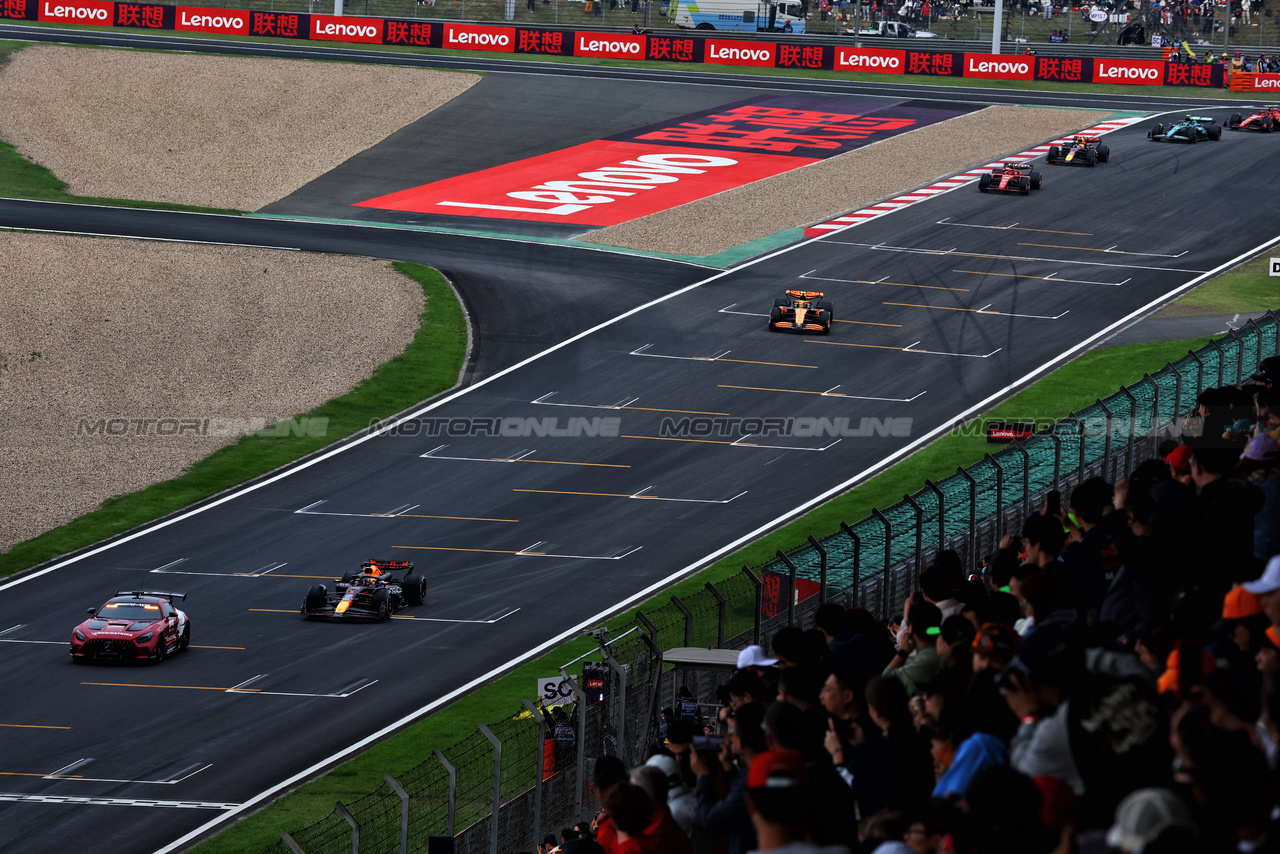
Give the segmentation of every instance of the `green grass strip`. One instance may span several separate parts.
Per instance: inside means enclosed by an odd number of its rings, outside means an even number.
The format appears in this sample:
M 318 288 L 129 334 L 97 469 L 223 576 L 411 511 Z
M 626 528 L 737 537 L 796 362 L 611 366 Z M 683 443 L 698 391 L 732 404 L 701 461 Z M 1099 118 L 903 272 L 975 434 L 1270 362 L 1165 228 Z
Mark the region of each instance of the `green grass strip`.
M 392 415 L 456 385 L 466 354 L 467 336 L 465 315 L 455 293 L 439 272 L 411 263 L 394 263 L 395 269 L 419 282 L 427 298 L 416 334 L 404 352 L 380 366 L 375 373 L 348 392 L 305 413 L 306 418 L 328 418 L 327 434 L 322 436 L 270 435 L 272 428 L 246 436 L 191 466 L 183 476 L 105 501 L 98 510 L 22 543 L 0 556 L 0 577 L 88 545 L 176 511 L 319 450 L 370 425 L 372 421 Z

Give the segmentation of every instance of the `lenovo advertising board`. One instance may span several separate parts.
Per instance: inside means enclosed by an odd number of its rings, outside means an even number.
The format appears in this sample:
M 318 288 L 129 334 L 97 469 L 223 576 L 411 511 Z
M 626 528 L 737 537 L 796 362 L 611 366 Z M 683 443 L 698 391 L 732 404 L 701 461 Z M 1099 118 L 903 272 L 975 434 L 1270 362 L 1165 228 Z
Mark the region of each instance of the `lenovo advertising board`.
M 774 68 L 777 44 L 771 42 L 735 41 L 708 38 L 703 41 L 703 59 L 704 63 L 764 67 Z
M 447 23 L 445 23 L 443 48 L 448 49 L 475 50 L 498 52 L 515 52 L 516 29 L 493 26 L 478 26 Z
M 39 0 L 38 20 L 44 22 L 102 26 L 112 26 L 114 22 L 114 3 L 103 0 Z
M 835 47 L 835 57 L 834 70 L 853 72 L 868 72 L 892 74 L 904 74 L 906 70 L 906 50 L 862 49 L 840 45 Z
M 248 35 L 250 26 L 250 12 L 246 10 L 228 9 L 215 9 L 178 6 L 175 15 L 175 30 L 239 35 Z
M 965 53 L 963 76 L 967 78 L 999 79 L 1004 80 L 1034 80 L 1034 57 L 1025 55 L 981 54 Z
M 1106 58 L 1094 58 L 1093 82 L 1102 83 L 1120 83 L 1132 85 L 1147 85 L 1158 86 L 1164 84 L 1164 68 L 1166 63 L 1160 61 L 1140 60 L 1122 60 Z
M 640 35 L 587 32 L 574 32 L 573 55 L 583 57 L 643 60 L 646 55 L 646 36 Z
M 311 16 L 310 25 L 310 38 L 315 40 L 383 44 L 383 19 L 377 18 L 340 17 L 316 14 Z

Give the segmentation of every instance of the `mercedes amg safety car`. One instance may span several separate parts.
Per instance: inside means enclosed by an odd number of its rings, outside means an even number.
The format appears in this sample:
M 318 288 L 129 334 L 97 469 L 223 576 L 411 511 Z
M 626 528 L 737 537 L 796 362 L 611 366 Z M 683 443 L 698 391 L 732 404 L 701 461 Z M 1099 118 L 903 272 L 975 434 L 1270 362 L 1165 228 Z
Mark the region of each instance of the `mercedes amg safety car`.
M 1042 174 L 1034 169 L 1031 163 L 1023 163 L 1005 163 L 998 166 L 990 172 L 979 177 L 978 187 L 981 192 L 996 191 L 1028 195 L 1032 189 L 1041 189 Z
M 829 335 L 834 318 L 832 304 L 826 300 L 824 292 L 795 290 L 785 290 L 783 296 L 775 299 L 770 315 L 768 329 L 772 331 L 786 330 L 795 331 L 814 331 Z
M 1163 123 L 1156 124 L 1148 133 L 1148 138 L 1155 141 L 1178 141 L 1194 143 L 1203 139 L 1216 140 L 1221 138 L 1222 128 L 1212 117 L 1187 115 L 1181 120 L 1167 126 Z
M 1240 113 L 1236 113 L 1231 116 L 1228 123 L 1229 127 L 1234 130 L 1257 130 L 1265 133 L 1269 133 L 1280 127 L 1280 107 L 1273 105 L 1268 105 L 1262 109 L 1243 117 Z
M 1046 159 L 1048 163 L 1063 163 L 1075 165 L 1095 166 L 1098 162 L 1107 162 L 1109 158 L 1109 147 L 1101 142 L 1100 137 L 1092 136 L 1076 135 L 1067 144 L 1051 146 L 1047 153 Z
M 167 592 L 120 591 L 100 607 L 87 609 L 91 617 L 73 630 L 69 653 L 74 662 L 94 660 L 140 661 L 149 660 L 159 664 L 168 654 L 188 649 L 192 631 L 187 615 L 172 604 L 174 599 L 185 600 L 185 594 Z
M 300 612 L 308 618 L 381 621 L 389 618 L 404 607 L 423 604 L 426 596 L 426 578 L 415 572 L 414 565 L 408 561 L 380 560 L 372 559 L 363 563 L 359 572 L 347 572 L 331 591 L 322 583 L 308 589 Z

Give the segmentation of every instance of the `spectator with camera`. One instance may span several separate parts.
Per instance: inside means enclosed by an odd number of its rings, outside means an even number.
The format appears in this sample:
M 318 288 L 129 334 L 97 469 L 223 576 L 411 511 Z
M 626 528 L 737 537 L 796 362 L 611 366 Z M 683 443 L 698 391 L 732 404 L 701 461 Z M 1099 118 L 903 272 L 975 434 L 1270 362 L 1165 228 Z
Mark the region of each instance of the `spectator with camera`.
M 756 847 L 755 831 L 746 804 L 747 777 L 745 771 L 753 760 L 768 749 L 764 728 L 765 705 L 758 703 L 747 703 L 737 707 L 730 721 L 730 731 L 714 754 L 696 750 L 691 757 L 691 768 L 697 776 L 695 791 L 700 819 L 707 831 L 715 837 L 727 837 L 727 854 L 745 854 Z M 713 773 L 718 765 L 725 788 L 718 792 Z
M 934 677 L 939 667 L 939 660 L 936 644 L 940 633 L 941 613 L 937 606 L 925 600 L 912 605 L 909 612 L 907 628 L 899 637 L 895 655 L 883 672 L 884 676 L 891 676 L 901 681 L 911 695 L 918 693 L 920 684 Z

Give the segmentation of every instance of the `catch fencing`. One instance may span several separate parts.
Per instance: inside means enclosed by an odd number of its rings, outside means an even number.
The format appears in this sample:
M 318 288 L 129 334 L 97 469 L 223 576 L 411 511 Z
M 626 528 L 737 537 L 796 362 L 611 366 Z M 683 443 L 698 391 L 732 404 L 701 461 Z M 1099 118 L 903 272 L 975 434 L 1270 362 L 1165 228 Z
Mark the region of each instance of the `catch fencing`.
M 826 600 L 862 606 L 883 618 L 896 611 L 914 588 L 920 571 L 943 549 L 955 549 L 972 567 L 1056 489 L 1064 494 L 1089 476 L 1117 480 L 1154 454 L 1160 442 L 1174 434 L 1204 388 L 1241 383 L 1268 356 L 1280 354 L 1280 317 L 1270 312 L 1127 387 L 936 483 L 926 479 L 924 488 L 858 522 L 783 554 L 753 572 L 750 568 L 696 593 L 637 613 L 634 627 L 600 642 L 605 701 L 594 705 L 578 687 L 572 739 L 556 740 L 554 724 L 527 699 L 521 713 L 483 726 L 462 742 L 439 751 L 399 779 L 388 778 L 380 788 L 282 839 L 261 854 L 387 854 L 430 851 L 432 837 L 452 838 L 457 854 L 512 854 L 535 849 L 537 839 L 594 815 L 599 805 L 588 782 L 594 757 L 616 754 L 629 765 L 640 763 L 656 736 L 659 710 L 676 704 L 682 688 L 703 700 L 711 699 L 724 674 L 664 667 L 663 651 L 678 647 L 737 648 L 760 642 L 781 625 L 811 625 L 813 611 Z

